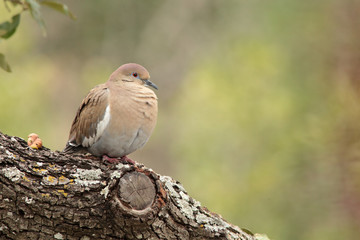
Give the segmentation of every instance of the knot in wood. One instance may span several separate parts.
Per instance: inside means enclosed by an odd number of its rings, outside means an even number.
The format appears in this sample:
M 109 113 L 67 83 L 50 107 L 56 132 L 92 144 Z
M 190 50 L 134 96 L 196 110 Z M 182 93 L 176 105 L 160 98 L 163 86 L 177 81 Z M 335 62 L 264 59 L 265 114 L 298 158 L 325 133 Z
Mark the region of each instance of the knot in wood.
M 156 191 L 154 184 L 149 177 L 142 173 L 136 172 L 130 172 L 125 174 L 121 177 L 119 186 L 120 186 L 119 196 L 120 200 L 125 206 L 134 210 L 144 210 L 152 205 L 155 199 Z

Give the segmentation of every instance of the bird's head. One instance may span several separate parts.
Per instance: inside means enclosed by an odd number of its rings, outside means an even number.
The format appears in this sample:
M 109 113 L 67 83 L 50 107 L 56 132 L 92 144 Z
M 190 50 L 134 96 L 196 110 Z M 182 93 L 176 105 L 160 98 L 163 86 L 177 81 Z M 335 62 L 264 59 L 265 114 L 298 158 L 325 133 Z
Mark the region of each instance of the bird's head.
M 129 84 L 127 83 L 135 84 L 139 84 L 154 88 L 154 89 L 158 89 L 158 87 L 153 83 L 148 79 L 150 79 L 150 75 L 148 71 L 142 66 L 138 64 L 134 63 L 128 63 L 119 67 L 116 71 L 112 73 L 110 77 L 110 81 L 118 82 L 121 84 Z

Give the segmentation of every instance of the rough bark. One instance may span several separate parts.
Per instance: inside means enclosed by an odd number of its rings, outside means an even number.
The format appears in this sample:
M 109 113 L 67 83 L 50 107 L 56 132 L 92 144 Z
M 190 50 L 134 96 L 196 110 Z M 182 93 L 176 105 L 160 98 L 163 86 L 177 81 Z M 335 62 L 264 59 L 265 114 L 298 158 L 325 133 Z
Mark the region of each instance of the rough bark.
M 0 239 L 161 239 L 229 239 L 254 240 L 254 236 L 225 221 L 222 217 L 209 211 L 197 201 L 190 197 L 180 183 L 167 176 L 161 176 L 140 164 L 115 164 L 105 163 L 99 158 L 89 155 L 70 155 L 59 152 L 53 152 L 44 147 L 39 150 L 30 149 L 22 138 L 10 137 L 0 133 Z

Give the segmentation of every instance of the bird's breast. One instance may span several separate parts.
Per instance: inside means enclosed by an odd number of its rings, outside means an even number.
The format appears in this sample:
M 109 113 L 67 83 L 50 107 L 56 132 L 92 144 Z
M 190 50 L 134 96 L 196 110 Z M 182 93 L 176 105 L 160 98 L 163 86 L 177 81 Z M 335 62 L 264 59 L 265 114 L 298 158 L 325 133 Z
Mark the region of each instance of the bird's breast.
M 157 118 L 157 99 L 155 94 L 141 94 L 137 93 L 130 96 L 119 97 L 117 101 L 110 102 L 110 119 L 109 123 L 100 139 L 91 147 L 90 151 L 96 155 L 101 155 L 105 154 L 111 157 L 121 157 L 131 153 L 142 147 L 148 140 L 156 124 Z

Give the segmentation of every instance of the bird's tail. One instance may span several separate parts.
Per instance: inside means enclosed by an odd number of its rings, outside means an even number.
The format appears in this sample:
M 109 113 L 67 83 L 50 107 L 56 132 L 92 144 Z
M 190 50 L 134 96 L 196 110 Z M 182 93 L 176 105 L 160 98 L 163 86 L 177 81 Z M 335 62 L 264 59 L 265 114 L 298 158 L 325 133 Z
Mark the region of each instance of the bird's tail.
M 80 145 L 76 145 L 70 142 L 67 142 L 66 146 L 65 147 L 62 152 L 69 154 L 77 153 L 81 154 L 84 153 L 88 153 L 87 149 Z

